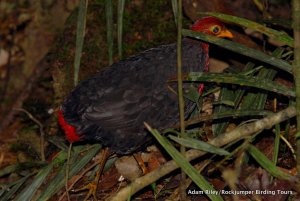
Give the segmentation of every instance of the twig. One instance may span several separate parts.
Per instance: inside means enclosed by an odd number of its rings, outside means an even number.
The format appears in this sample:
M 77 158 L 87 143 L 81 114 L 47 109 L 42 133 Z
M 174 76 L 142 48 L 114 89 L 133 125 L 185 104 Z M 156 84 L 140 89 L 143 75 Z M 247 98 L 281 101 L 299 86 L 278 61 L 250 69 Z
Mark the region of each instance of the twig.
M 70 162 L 72 147 L 73 143 L 70 143 L 68 150 L 67 161 L 65 175 L 65 187 L 66 191 L 65 191 L 67 198 L 68 201 L 70 201 L 70 198 L 68 186 L 69 174 L 70 166 Z
M 269 116 L 251 123 L 246 124 L 233 130 L 229 132 L 219 136 L 214 139 L 207 142 L 215 146 L 220 147 L 234 141 L 239 140 L 256 133 L 264 129 L 269 129 L 276 124 L 277 124 L 295 116 L 296 115 L 295 106 L 291 106 L 275 114 L 269 115 Z M 113 201 L 125 201 L 129 197 L 145 187 L 156 181 L 174 170 L 178 168 L 178 166 L 175 161 L 171 160 L 152 172 L 149 173 L 135 180 L 129 185 L 120 190 L 117 194 L 108 198 L 108 200 Z M 185 155 L 186 159 L 190 161 L 195 159 L 205 154 L 206 153 L 201 151 L 192 149 L 192 150 L 187 151 Z
M 75 180 L 74 178 L 74 182 L 72 179 L 73 182 L 69 185 L 68 186 L 67 192 L 68 191 L 70 191 L 79 180 L 89 171 L 96 166 L 99 165 L 99 160 L 96 161 L 91 165 L 84 170 L 78 177 L 77 176 Z M 58 201 L 62 201 L 66 195 L 66 190 L 60 197 Z
M 178 86 L 178 99 L 179 103 L 180 123 L 180 131 L 182 136 L 186 136 L 185 132 L 184 113 L 184 103 L 183 90 L 182 69 L 182 0 L 178 0 L 177 30 L 177 76 L 178 78 L 177 82 Z M 184 171 L 182 169 L 181 174 L 181 175 L 180 196 L 181 200 L 186 200 L 185 185 L 184 185 L 186 181 L 186 175 Z M 184 155 L 186 151 L 186 150 L 185 146 L 180 145 L 180 151 L 182 155 Z
M 49 66 L 49 64 L 47 64 L 47 57 L 45 57 L 42 61 L 38 63 L 33 72 L 26 81 L 26 84 L 20 94 L 15 100 L 12 107 L 10 108 L 21 108 L 24 101 L 29 95 L 32 89 L 32 88 L 36 82 L 41 76 Z M 13 109 L 3 118 L 1 118 L 2 121 L 0 125 L 0 133 L 11 123 L 17 110 L 13 110 Z
M 26 110 L 22 108 L 14 108 L 13 110 L 24 112 L 29 118 L 39 126 L 40 136 L 40 148 L 41 160 L 44 161 L 45 161 L 44 144 L 44 140 L 45 142 L 44 138 L 45 134 L 43 124 L 38 120 L 29 112 Z

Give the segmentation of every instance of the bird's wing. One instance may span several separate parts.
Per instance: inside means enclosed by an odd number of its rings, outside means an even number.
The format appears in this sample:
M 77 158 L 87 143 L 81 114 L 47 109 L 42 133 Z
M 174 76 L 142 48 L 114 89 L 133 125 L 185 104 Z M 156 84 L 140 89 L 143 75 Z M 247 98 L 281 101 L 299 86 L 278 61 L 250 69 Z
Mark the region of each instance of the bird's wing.
M 65 101 L 63 108 L 65 118 L 71 125 L 75 126 L 78 132 L 87 135 L 99 135 L 99 139 L 107 137 L 114 138 L 112 135 L 119 135 L 123 133 L 134 133 L 144 135 L 144 131 L 143 122 L 147 122 L 156 128 L 160 128 L 167 127 L 175 123 L 178 118 L 178 108 L 177 95 L 170 91 L 167 87 L 167 80 L 171 77 L 176 75 L 177 56 L 175 43 L 157 48 L 150 49 L 140 54 L 114 64 L 106 70 L 97 74 L 91 78 L 80 83 Z M 189 43 L 185 42 L 183 46 L 183 72 L 202 70 L 205 57 L 199 43 Z M 135 136 L 133 135 L 124 135 L 127 136 Z

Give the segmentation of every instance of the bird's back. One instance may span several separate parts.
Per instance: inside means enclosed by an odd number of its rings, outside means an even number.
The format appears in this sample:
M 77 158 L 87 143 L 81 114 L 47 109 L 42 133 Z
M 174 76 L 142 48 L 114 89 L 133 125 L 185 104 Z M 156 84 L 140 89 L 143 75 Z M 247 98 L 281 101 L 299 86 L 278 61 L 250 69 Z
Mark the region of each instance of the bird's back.
M 76 128 L 76 132 L 84 139 L 101 141 L 104 145 L 109 147 L 114 151 L 121 154 L 127 154 L 136 150 L 150 138 L 150 134 L 146 132 L 142 122 L 148 122 L 152 127 L 160 129 L 170 127 L 178 121 L 179 117 L 177 95 L 172 92 L 168 87 L 168 79 L 177 75 L 177 56 L 176 43 L 155 48 L 146 51 L 114 64 L 105 70 L 82 82 L 72 91 L 65 101 L 62 107 L 63 114 L 65 119 L 68 123 Z M 189 39 L 183 39 L 182 60 L 183 72 L 203 71 L 208 55 L 202 48 L 203 43 Z M 187 109 L 191 108 L 191 103 L 187 103 Z

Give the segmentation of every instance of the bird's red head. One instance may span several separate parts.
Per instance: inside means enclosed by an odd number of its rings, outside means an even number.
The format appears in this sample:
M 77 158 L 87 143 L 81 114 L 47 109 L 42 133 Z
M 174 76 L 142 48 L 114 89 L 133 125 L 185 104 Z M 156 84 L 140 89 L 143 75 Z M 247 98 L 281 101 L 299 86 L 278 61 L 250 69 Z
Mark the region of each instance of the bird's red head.
M 214 17 L 205 17 L 198 20 L 191 26 L 191 30 L 204 33 L 211 35 L 222 38 L 233 38 L 233 36 L 232 34 L 225 26 L 220 20 Z

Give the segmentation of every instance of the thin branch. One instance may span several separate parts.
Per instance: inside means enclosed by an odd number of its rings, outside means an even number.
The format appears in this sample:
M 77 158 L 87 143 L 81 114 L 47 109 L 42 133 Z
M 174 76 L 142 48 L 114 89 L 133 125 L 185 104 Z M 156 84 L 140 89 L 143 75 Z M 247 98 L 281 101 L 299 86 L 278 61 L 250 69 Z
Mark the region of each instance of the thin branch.
M 44 138 L 45 135 L 44 128 L 43 124 L 38 120 L 29 112 L 26 110 L 22 108 L 14 108 L 14 110 L 23 112 L 34 122 L 39 126 L 40 136 L 40 150 L 41 160 L 44 161 L 45 161 L 44 144 L 45 141 Z
M 70 201 L 69 188 L 68 189 L 69 174 L 71 162 L 70 161 L 71 156 L 72 148 L 73 143 L 70 143 L 69 146 L 68 150 L 67 161 L 65 175 L 65 186 L 66 192 L 65 190 L 66 196 L 68 201 Z
M 92 164 L 85 169 L 78 175 L 75 176 L 77 177 L 71 178 L 73 179 L 69 180 L 73 182 L 69 184 L 67 189 L 60 197 L 58 201 L 60 201 L 64 200 L 65 195 L 66 197 L 67 191 L 71 191 L 75 184 L 81 179 L 82 179 L 85 174 L 98 165 L 99 165 L 99 160 L 100 162 L 101 158 L 97 160 Z
M 178 98 L 179 102 L 180 122 L 180 131 L 182 136 L 186 136 L 185 132 L 184 113 L 184 102 L 183 91 L 182 70 L 182 0 L 178 0 L 178 4 L 177 33 L 177 72 L 178 82 L 177 80 L 178 86 Z M 186 179 L 186 175 L 184 171 L 182 169 L 181 175 L 181 179 L 180 196 L 181 200 L 186 200 L 186 196 L 184 182 L 185 184 Z M 180 151 L 182 155 L 185 155 L 186 149 L 184 146 L 180 146 Z
M 26 81 L 26 85 L 23 88 L 21 92 L 18 97 L 16 97 L 14 102 L 11 108 L 18 108 L 22 107 L 23 102 L 27 99 L 34 85 L 37 81 L 43 74 L 45 71 L 49 66 L 49 65 L 47 62 L 47 58 L 46 56 L 43 60 L 36 65 L 34 70 L 31 75 L 30 75 Z M 0 135 L 9 125 L 13 120 L 14 118 L 15 113 L 16 115 L 17 110 L 11 109 L 5 117 L 1 118 L 0 129 Z
M 295 106 L 291 106 L 277 113 L 251 123 L 245 124 L 229 132 L 219 136 L 216 138 L 208 142 L 213 145 L 220 147 L 232 142 L 239 140 L 252 135 L 264 129 L 271 129 L 274 125 L 284 121 L 295 116 L 296 115 Z M 112 197 L 110 197 L 106 200 L 113 201 L 125 201 L 129 197 L 145 187 L 156 181 L 162 177 L 168 174 L 178 168 L 178 166 L 175 161 L 172 160 L 155 170 L 135 180 L 129 185 L 125 187 Z M 200 157 L 206 153 L 201 151 L 192 149 L 186 152 L 185 157 L 190 161 Z

